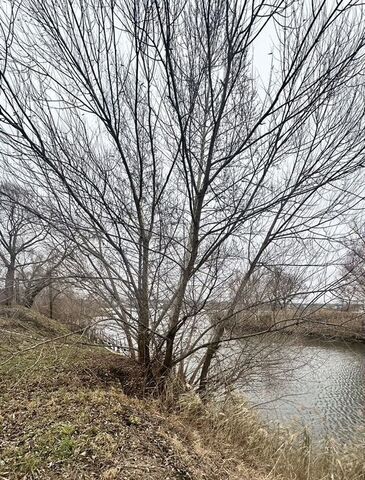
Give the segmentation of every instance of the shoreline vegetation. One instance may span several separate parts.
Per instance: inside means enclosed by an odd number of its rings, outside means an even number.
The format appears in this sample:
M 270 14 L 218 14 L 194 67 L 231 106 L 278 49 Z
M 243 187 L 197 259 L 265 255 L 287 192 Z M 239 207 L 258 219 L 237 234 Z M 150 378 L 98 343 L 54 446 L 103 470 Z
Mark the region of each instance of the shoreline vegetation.
M 361 480 L 365 478 L 365 468 L 363 460 L 364 444 L 356 443 L 342 446 L 331 440 L 315 445 L 306 431 L 295 432 L 287 428 L 267 427 L 240 397 L 231 397 L 224 402 L 204 402 L 192 392 L 180 393 L 179 386 L 172 382 L 161 399 L 147 396 L 140 390 L 142 370 L 131 360 L 91 344 L 80 335 L 70 335 L 67 327 L 38 313 L 22 308 L 8 308 L 0 311 L 1 346 L 0 354 L 0 479 L 85 479 L 98 478 L 106 480 L 121 479 L 194 479 L 267 480 L 271 479 L 294 480 Z
M 258 312 L 248 315 L 239 315 L 234 320 L 235 327 L 238 332 L 257 333 L 268 330 L 279 331 L 283 334 L 293 334 L 304 337 L 311 337 L 321 339 L 338 340 L 360 342 L 365 342 L 365 324 L 364 313 L 359 311 L 345 311 L 328 308 L 323 308 L 312 311 L 309 311 L 304 313 L 298 310 L 291 309 L 275 312 Z

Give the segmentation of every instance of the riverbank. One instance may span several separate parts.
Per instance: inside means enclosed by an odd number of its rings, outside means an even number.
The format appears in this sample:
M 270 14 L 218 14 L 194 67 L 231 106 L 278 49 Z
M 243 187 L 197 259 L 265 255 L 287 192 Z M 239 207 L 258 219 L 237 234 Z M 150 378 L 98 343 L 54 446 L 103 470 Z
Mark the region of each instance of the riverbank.
M 246 313 L 238 315 L 233 321 L 233 327 L 240 333 L 256 333 L 268 331 L 279 331 L 283 333 L 300 335 L 313 338 L 361 342 L 365 342 L 365 313 L 361 312 L 342 311 L 329 308 L 311 309 L 288 309 L 284 310 L 280 310 L 273 312 L 265 312 Z
M 259 480 L 275 478 L 305 480 L 330 479 L 359 480 L 364 478 L 363 445 L 353 445 L 340 448 L 332 442 L 322 449 L 313 446 L 307 435 L 283 430 L 272 431 L 264 426 L 259 419 L 241 400 L 232 399 L 224 404 L 203 404 L 197 396 L 190 394 L 182 395 L 178 401 L 158 400 L 144 397 L 140 387 L 140 371 L 137 365 L 125 358 L 88 343 L 82 336 L 75 335 L 56 322 L 24 309 L 14 309 L 0 312 L 0 479 L 84 479 L 99 478 L 107 480 L 120 479 L 174 479 Z
M 0 313 L 0 478 L 9 480 L 18 479 L 67 479 L 71 480 L 90 479 L 162 480 L 166 478 L 180 480 L 211 479 L 262 480 L 259 471 L 233 458 L 227 449 L 216 449 L 206 441 L 203 435 L 175 412 L 170 410 L 157 400 L 142 397 L 140 371 L 136 364 L 99 346 L 90 345 L 86 338 L 73 334 L 65 327 L 47 318 L 24 309 L 9 309 Z

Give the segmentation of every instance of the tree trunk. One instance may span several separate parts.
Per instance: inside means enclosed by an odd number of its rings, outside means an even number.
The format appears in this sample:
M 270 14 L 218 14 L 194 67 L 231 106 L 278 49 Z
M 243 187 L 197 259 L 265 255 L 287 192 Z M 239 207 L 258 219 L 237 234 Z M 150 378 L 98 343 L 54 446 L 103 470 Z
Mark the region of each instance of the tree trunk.
M 50 278 L 49 283 L 49 318 L 53 319 L 54 301 L 54 297 L 52 280 Z
M 221 323 L 217 328 L 213 338 L 210 344 L 207 348 L 206 354 L 205 355 L 200 377 L 198 391 L 199 395 L 203 397 L 205 395 L 208 377 L 208 373 L 213 359 L 220 346 L 220 342 L 224 332 L 224 325 Z
M 12 260 L 11 261 L 7 268 L 5 280 L 5 290 L 4 301 L 5 305 L 10 306 L 14 304 L 15 294 L 15 262 L 16 261 Z
M 148 326 L 149 322 L 148 313 L 144 308 L 141 308 L 139 316 L 138 335 L 138 360 L 143 366 L 148 367 L 150 362 L 149 341 L 149 331 Z
M 138 302 L 139 313 L 138 336 L 138 358 L 140 363 L 147 369 L 150 367 L 150 348 L 149 344 L 150 340 L 149 321 L 149 308 L 148 285 L 148 277 L 149 247 L 147 238 L 142 238 L 141 244 L 142 248 L 140 290 Z
M 23 297 L 20 303 L 24 306 L 28 308 L 32 307 L 37 296 L 44 288 L 46 288 L 48 281 L 47 283 L 41 282 L 39 282 L 35 284 L 34 283 L 29 285 L 26 289 L 24 293 Z

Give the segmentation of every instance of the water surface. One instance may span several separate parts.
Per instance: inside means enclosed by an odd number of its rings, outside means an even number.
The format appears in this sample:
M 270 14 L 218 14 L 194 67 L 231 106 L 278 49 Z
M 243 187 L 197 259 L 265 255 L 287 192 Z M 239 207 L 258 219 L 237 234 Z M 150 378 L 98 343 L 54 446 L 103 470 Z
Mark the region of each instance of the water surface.
M 323 341 L 319 340 L 305 339 L 291 341 L 267 340 L 256 340 L 252 339 L 247 342 L 247 349 L 260 345 L 261 355 L 265 355 L 262 367 L 256 368 L 240 386 L 255 407 L 267 418 L 285 424 L 294 422 L 311 430 L 316 438 L 333 437 L 342 442 L 347 442 L 365 432 L 365 344 Z
M 283 424 L 295 423 L 300 427 L 307 427 L 317 439 L 333 437 L 342 442 L 347 442 L 361 435 L 365 437 L 365 344 L 312 339 L 275 334 L 249 338 L 234 346 L 221 348 L 219 355 L 223 359 L 235 358 L 239 377 L 237 385 L 249 400 L 254 408 L 258 409 L 266 419 Z M 100 326 L 103 340 L 119 347 L 119 351 L 124 351 L 128 346 L 118 324 L 108 321 Z

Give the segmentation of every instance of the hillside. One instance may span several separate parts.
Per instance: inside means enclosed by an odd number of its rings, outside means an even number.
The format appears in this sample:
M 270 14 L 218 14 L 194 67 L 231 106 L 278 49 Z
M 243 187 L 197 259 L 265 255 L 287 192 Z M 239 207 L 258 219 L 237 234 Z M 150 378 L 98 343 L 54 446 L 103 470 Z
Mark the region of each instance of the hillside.
M 138 367 L 123 357 L 113 354 L 98 346 L 87 345 L 87 340 L 70 332 L 57 322 L 25 309 L 15 308 L 0 310 L 0 479 L 7 479 L 149 479 L 260 479 L 259 475 L 235 461 L 228 454 L 207 447 L 197 430 L 189 427 L 172 414 L 163 413 L 157 402 L 138 399 Z
M 143 395 L 141 372 L 137 364 L 98 345 L 94 345 L 84 336 L 73 333 L 63 325 L 24 308 L 1 308 L 0 316 L 0 480 L 23 480 L 54 479 L 87 480 L 92 479 L 115 480 L 314 480 L 365 480 L 364 442 L 341 446 L 330 440 L 320 445 L 313 444 L 306 431 L 296 432 L 281 428 L 267 428 L 245 403 L 242 398 L 233 398 L 221 405 L 214 403 L 203 404 L 195 394 L 181 396 L 179 401 L 158 400 Z

